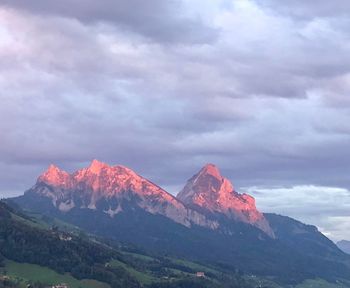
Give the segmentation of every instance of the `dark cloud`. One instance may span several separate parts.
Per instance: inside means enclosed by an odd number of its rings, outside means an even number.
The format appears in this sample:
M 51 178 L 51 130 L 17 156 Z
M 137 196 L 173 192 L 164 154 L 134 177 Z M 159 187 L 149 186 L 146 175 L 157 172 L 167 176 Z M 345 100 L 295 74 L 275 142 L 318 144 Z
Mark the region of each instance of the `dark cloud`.
M 88 24 L 103 22 L 118 26 L 146 36 L 157 41 L 173 43 L 210 43 L 216 39 L 218 31 L 214 28 L 206 26 L 199 17 L 191 17 L 185 14 L 180 0 L 172 0 L 168 1 L 156 0 L 142 1 L 144 0 L 123 0 L 119 1 L 107 0 L 102 3 L 91 0 L 60 1 L 50 2 L 43 0 L 37 0 L 29 2 L 24 0 L 16 0 L 12 1 L 2 0 L 0 3 L 6 7 L 24 10 L 46 16 L 51 15 L 76 19 Z

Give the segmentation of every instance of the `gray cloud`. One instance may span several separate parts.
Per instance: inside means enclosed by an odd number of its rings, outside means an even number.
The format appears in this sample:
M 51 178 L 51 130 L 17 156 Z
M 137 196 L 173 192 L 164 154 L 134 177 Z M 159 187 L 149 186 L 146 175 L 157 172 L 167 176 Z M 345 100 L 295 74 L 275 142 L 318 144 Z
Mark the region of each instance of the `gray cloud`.
M 176 42 L 205 43 L 214 41 L 217 36 L 218 31 L 214 28 L 206 26 L 199 17 L 191 17 L 185 14 L 182 8 L 182 2 L 178 0 L 165 1 L 159 0 L 151 0 L 147 1 L 137 0 L 124 0 L 116 2 L 111 0 L 108 0 L 101 3 L 91 0 L 83 0 L 50 2 L 43 0 L 37 0 L 29 2 L 24 0 L 16 0 L 12 1 L 2 0 L 0 3 L 6 7 L 24 10 L 41 15 L 53 15 L 76 19 L 88 24 L 93 24 L 101 22 L 106 22 L 129 30 L 144 35 L 153 39 L 171 43 Z
M 256 0 L 257 3 L 265 5 L 272 10 L 276 10 L 282 13 L 303 19 L 313 18 L 320 17 L 332 17 L 347 16 L 347 12 L 350 8 L 350 3 L 345 0 L 335 0 L 331 2 L 327 1 L 319 1 L 316 6 L 314 0 L 306 0 L 302 1 L 294 0 L 288 1 L 288 5 L 277 0 Z
M 311 185 L 350 188 L 349 115 L 349 36 L 346 17 L 340 12 L 326 17 L 316 11 L 313 17 L 302 17 L 280 11 L 281 7 L 267 6 L 261 2 L 239 1 L 216 3 L 209 1 L 197 1 L 152 1 L 120 2 L 116 5 L 77 1 L 74 7 L 64 6 L 65 1 L 47 4 L 42 1 L 0 1 L 0 187 L 1 195 L 18 194 L 33 184 L 37 175 L 52 162 L 69 171 L 83 167 L 94 157 L 111 164 L 124 164 L 176 193 L 190 176 L 206 162 L 215 162 L 221 167 L 224 175 L 232 179 L 236 187 L 295 186 Z M 345 222 L 338 220 L 339 228 Z M 331 227 L 321 223 L 319 227 Z

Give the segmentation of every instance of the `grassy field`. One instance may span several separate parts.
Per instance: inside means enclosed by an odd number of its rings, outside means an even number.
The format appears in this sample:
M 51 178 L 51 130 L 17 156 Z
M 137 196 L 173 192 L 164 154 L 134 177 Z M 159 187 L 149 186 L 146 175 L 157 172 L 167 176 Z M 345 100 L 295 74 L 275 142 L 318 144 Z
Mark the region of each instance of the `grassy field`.
M 311 280 L 307 280 L 303 282 L 303 283 L 296 286 L 296 288 L 346 288 L 350 287 L 350 283 L 345 284 L 339 283 L 330 283 L 324 280 L 320 279 L 315 279 Z
M 143 271 L 141 272 L 131 268 L 119 261 L 115 260 L 116 261 L 111 262 L 112 265 L 124 267 L 128 272 L 143 284 L 148 284 L 154 282 L 158 282 L 162 280 L 154 277 L 151 272 L 147 271 Z M 187 267 L 195 271 L 203 271 L 207 273 L 209 272 L 215 274 L 219 274 L 220 272 L 216 270 L 203 265 L 198 264 L 190 261 L 180 259 L 172 258 L 167 258 L 167 260 L 171 262 L 182 266 Z M 123 252 L 124 255 L 130 256 L 141 261 L 148 263 L 155 261 L 161 261 L 156 258 L 149 256 L 141 254 L 128 252 Z M 181 278 L 181 277 L 193 275 L 192 273 L 185 272 L 177 269 L 164 267 L 169 273 L 169 275 L 177 276 L 177 277 Z
M 35 222 L 37 221 L 31 221 L 33 220 L 26 219 L 15 214 L 11 213 L 11 216 L 13 220 L 21 222 L 29 226 L 40 229 L 47 229 L 49 228 L 46 224 Z
M 60 228 L 60 230 L 72 232 L 78 233 L 77 232 L 82 231 L 79 228 L 69 223 L 63 221 L 57 218 L 52 217 L 43 217 L 43 214 L 27 211 L 26 210 L 26 214 L 32 219 L 28 221 L 30 222 L 34 222 L 34 225 L 36 225 L 39 227 L 46 229 L 51 229 L 52 226 L 56 226 Z
M 68 274 L 60 274 L 48 268 L 32 264 L 18 263 L 13 261 L 5 260 L 5 270 L 7 275 L 12 279 L 20 283 L 23 288 L 29 283 L 39 282 L 48 285 L 52 285 L 62 283 L 67 283 L 72 288 L 109 288 L 111 287 L 107 284 L 93 280 L 78 280 Z M 114 260 L 109 264 L 116 267 L 123 267 L 142 284 L 148 284 L 161 281 L 161 279 L 154 277 L 149 271 L 139 271 L 118 260 Z M 350 283 L 330 283 L 320 279 L 314 279 L 312 280 L 307 280 L 294 287 L 297 288 L 343 288 L 350 287 Z M 172 261 L 195 270 L 214 273 L 218 273 L 218 271 L 199 264 L 183 260 L 176 259 L 172 259 Z M 278 288 L 280 286 L 272 282 L 255 279 L 250 279 L 248 282 L 259 284 L 265 287 Z M 169 273 L 177 276 L 178 277 L 190 276 L 191 274 L 175 269 L 168 269 Z M 145 261 L 150 261 L 150 259 L 142 259 Z M 138 254 L 135 255 L 139 258 Z
M 33 264 L 19 263 L 11 261 L 5 261 L 5 269 L 8 276 L 19 281 L 23 283 L 32 282 L 40 282 L 45 284 L 52 285 L 62 283 L 66 283 L 72 288 L 110 288 L 110 286 L 104 283 L 93 280 L 78 280 L 74 278 L 68 274 L 60 274 L 50 269 Z
M 123 251 L 122 254 L 133 257 L 142 261 L 150 262 L 155 261 L 157 261 L 157 259 L 150 256 L 145 255 L 141 254 L 134 253 L 130 252 L 127 252 Z
M 197 272 L 198 271 L 209 272 L 214 274 L 218 274 L 220 273 L 219 271 L 214 269 L 197 263 L 182 259 L 179 259 L 169 258 L 170 261 L 176 264 L 178 264 L 189 268 Z
M 114 260 L 110 262 L 110 265 L 113 267 L 122 267 L 128 271 L 130 275 L 136 278 L 140 283 L 144 284 L 148 284 L 159 281 L 159 280 L 146 272 L 143 272 L 136 270 L 133 268 L 120 261 L 116 260 Z

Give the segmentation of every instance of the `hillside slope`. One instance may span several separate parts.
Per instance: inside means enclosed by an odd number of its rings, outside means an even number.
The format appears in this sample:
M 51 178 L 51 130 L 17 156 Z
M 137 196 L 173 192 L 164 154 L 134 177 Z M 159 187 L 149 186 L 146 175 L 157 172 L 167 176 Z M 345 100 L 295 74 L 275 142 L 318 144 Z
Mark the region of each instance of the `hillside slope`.
M 21 263 L 31 263 L 36 264 L 50 268 L 60 273 L 69 273 L 77 279 L 96 279 L 110 284 L 114 287 L 139 287 L 138 282 L 134 279 L 123 269 L 114 269 L 105 267 L 105 263 L 120 256 L 116 251 L 107 247 L 71 235 L 67 236 L 57 231 L 52 231 L 38 228 L 33 225 L 27 224 L 30 220 L 23 218 L 2 202 L 0 202 L 0 252 L 3 258 L 15 261 Z
M 65 222 L 59 223 L 67 229 L 72 228 L 75 233 L 63 232 L 56 227 L 47 230 L 47 223 L 42 221 L 47 220 L 51 223 L 54 218 L 46 217 L 32 218 L 15 207 L 11 208 L 6 204 L 0 201 L 0 262 L 5 267 L 0 269 L 0 276 L 4 270 L 9 276 L 26 280 L 31 283 L 36 282 L 51 284 L 62 282 L 69 283 L 70 287 L 75 288 L 84 287 L 88 288 L 149 287 L 167 287 L 171 281 L 171 287 L 183 287 L 180 285 L 188 285 L 185 287 L 197 287 L 220 288 L 230 285 L 239 288 L 252 288 L 237 272 L 233 273 L 224 269 L 217 269 L 179 259 L 143 253 L 135 247 L 130 245 L 122 246 L 118 243 L 96 238 L 91 235 L 77 235 L 76 226 L 67 226 Z M 207 273 L 207 279 L 198 279 L 194 276 L 198 269 Z M 23 284 L 4 287 L 24 287 Z M 0 288 L 3 283 L 0 278 Z
M 318 230 L 315 226 L 305 224 L 292 218 L 275 214 L 270 214 L 266 213 L 265 216 L 274 231 L 277 240 L 283 243 L 287 247 L 299 255 L 303 255 L 306 261 L 304 263 L 300 263 L 300 267 L 314 273 L 315 276 L 333 281 L 339 278 L 349 278 L 344 276 L 349 273 L 350 257 L 342 251 L 329 239 L 320 232 Z M 322 271 L 322 277 L 320 276 L 319 271 Z

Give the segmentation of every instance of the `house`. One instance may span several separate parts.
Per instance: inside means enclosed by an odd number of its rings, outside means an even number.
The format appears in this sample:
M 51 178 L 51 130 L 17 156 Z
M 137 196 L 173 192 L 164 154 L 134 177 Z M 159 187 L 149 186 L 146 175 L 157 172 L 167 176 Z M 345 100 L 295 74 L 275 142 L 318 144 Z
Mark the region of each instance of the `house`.
M 62 284 L 54 285 L 50 288 L 69 288 L 69 286 L 67 284 L 63 283 Z
M 196 277 L 205 277 L 205 273 L 203 272 L 196 272 Z
M 60 233 L 59 235 L 59 239 L 62 241 L 71 241 L 72 239 L 72 238 L 69 234 L 65 233 Z

